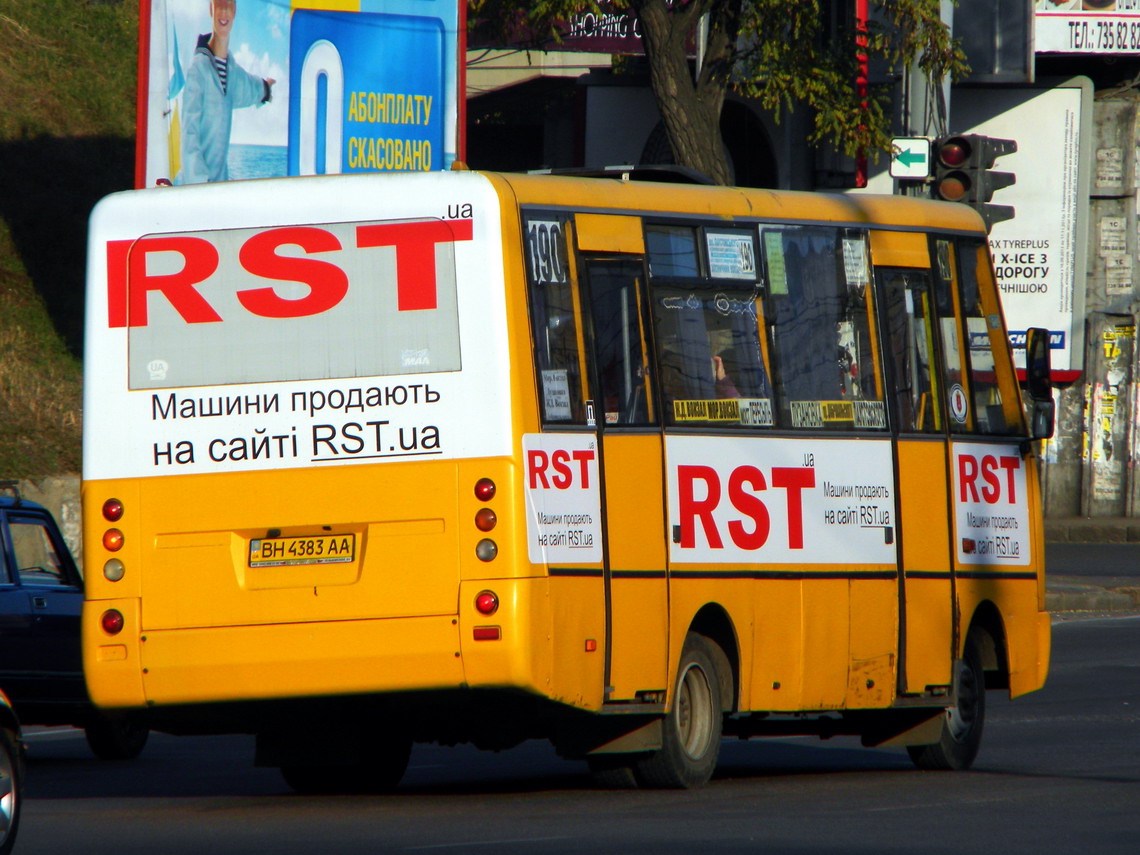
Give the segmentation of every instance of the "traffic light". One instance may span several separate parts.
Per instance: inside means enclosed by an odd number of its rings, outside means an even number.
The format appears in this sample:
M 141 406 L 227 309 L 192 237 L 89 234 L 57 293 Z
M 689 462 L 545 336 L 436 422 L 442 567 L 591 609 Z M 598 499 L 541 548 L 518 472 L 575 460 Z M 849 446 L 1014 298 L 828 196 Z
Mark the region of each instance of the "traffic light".
M 994 138 L 975 134 L 947 136 L 934 141 L 934 178 L 931 190 L 932 197 L 941 200 L 962 202 L 975 208 L 982 216 L 989 231 L 994 223 L 1013 218 L 1015 211 L 1012 206 L 989 204 L 994 192 L 1015 183 L 1017 178 L 1013 173 L 991 171 L 997 158 L 1017 151 L 1017 143 L 1012 140 Z

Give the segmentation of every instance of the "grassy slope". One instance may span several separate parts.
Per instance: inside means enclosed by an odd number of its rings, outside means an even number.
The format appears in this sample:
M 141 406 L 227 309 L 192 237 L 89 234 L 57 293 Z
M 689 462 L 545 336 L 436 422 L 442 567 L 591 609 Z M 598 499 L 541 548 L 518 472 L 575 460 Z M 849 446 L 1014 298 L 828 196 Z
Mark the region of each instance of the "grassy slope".
M 0 7 L 0 42 L 11 48 L 0 52 L 0 478 L 31 477 L 78 470 L 80 464 L 81 378 L 77 355 L 81 352 L 86 220 L 92 205 L 106 193 L 129 187 L 132 183 L 138 5 L 134 0 L 6 0 Z

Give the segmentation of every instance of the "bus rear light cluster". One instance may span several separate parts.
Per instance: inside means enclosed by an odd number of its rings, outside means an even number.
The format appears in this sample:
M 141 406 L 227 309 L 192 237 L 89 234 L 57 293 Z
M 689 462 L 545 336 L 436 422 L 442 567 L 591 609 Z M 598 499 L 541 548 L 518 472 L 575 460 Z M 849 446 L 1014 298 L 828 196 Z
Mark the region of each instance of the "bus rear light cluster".
M 102 614 L 100 622 L 103 630 L 109 635 L 116 635 L 123 630 L 125 623 L 122 613 L 115 609 L 109 609 Z
M 491 507 L 483 507 L 477 511 L 474 520 L 476 528 L 483 532 L 490 532 L 497 524 L 497 515 Z M 475 484 L 474 491 L 476 498 L 482 502 L 488 502 L 495 497 L 497 487 L 490 478 L 481 478 Z M 476 555 L 481 561 L 488 562 L 494 560 L 498 553 L 498 547 L 495 542 L 487 537 L 478 542 L 475 549 Z
M 125 540 L 123 532 L 118 527 L 111 527 L 104 531 L 102 538 L 102 543 L 105 549 L 110 552 L 118 552 L 123 548 Z M 119 521 L 123 517 L 125 510 L 123 503 L 116 498 L 109 498 L 102 504 L 102 516 L 107 522 L 114 523 Z M 107 559 L 103 568 L 103 575 L 109 581 L 116 582 L 121 580 L 125 574 L 125 565 L 118 557 Z

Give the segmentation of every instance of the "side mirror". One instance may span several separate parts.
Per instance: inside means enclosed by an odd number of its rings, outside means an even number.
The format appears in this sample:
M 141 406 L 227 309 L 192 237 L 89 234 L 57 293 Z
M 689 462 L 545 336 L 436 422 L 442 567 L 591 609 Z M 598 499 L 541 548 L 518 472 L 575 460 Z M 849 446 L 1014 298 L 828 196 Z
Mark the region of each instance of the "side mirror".
M 1055 417 L 1055 401 L 1051 400 L 1034 400 L 1030 414 L 1031 424 L 1031 438 L 1036 439 L 1046 439 L 1052 437 L 1054 433 Z
M 1040 328 L 1031 328 L 1027 331 L 1026 348 L 1026 386 L 1032 405 L 1030 416 L 1030 430 L 1033 439 L 1043 439 L 1051 437 L 1054 433 L 1055 407 L 1052 395 L 1051 374 L 1051 365 L 1048 331 Z

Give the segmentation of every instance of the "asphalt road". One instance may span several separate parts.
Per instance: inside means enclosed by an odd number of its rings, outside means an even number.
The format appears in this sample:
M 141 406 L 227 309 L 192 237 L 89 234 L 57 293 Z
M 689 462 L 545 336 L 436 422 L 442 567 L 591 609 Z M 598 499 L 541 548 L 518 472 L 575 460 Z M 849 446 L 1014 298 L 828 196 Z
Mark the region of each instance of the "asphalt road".
M 292 794 L 274 771 L 252 767 L 252 740 L 241 736 L 200 738 L 155 736 L 140 759 L 111 765 L 91 758 L 80 735 L 66 730 L 30 733 L 28 798 L 16 853 L 130 853 L 167 854 L 456 852 L 463 853 L 857 853 L 1133 853 L 1140 849 L 1140 617 L 1066 619 L 1054 625 L 1054 662 L 1046 690 L 1012 702 L 990 692 L 986 736 L 975 770 L 965 773 L 916 772 L 902 750 L 861 749 L 853 739 L 724 742 L 720 770 L 708 787 L 693 792 L 594 791 L 583 764 L 561 760 L 543 743 L 529 743 L 498 755 L 461 747 L 416 746 L 407 776 L 396 795 L 374 797 L 305 797 Z
M 1047 574 L 1059 577 L 1068 577 L 1085 584 L 1111 588 L 1127 586 L 1140 586 L 1140 543 L 1108 543 L 1096 544 L 1072 542 L 1047 543 L 1045 553 Z

